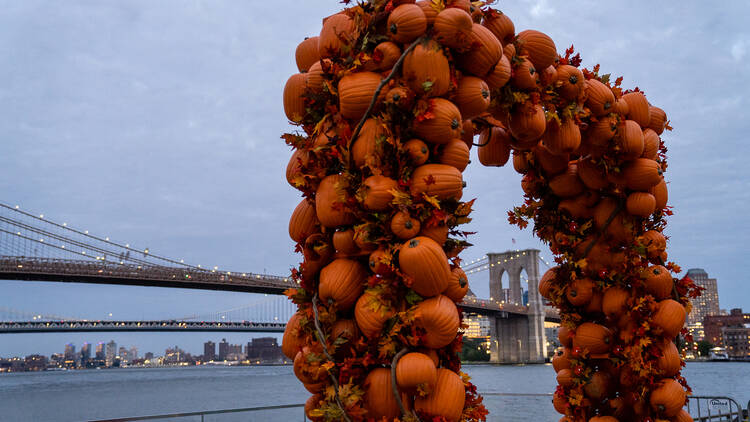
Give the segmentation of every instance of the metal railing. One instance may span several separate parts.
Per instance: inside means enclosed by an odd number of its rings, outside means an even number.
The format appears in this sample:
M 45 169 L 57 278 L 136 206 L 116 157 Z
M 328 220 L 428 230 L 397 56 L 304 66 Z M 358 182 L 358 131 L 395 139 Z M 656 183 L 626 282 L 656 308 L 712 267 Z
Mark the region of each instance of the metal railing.
M 205 422 L 205 417 L 213 415 L 224 415 L 242 413 L 257 412 L 295 408 L 304 408 L 305 404 L 291 404 L 287 405 L 283 405 L 267 406 L 233 409 L 179 413 L 156 415 L 132 417 L 98 420 L 93 420 L 89 422 L 127 422 L 153 420 L 176 418 L 183 418 L 196 417 L 200 416 L 200 421 Z M 303 410 L 301 421 L 307 420 Z
M 696 422 L 716 422 L 720 421 L 735 422 L 748 421 L 747 408 L 744 412 L 742 408 L 733 398 L 722 396 L 689 396 L 686 409 Z M 750 407 L 750 401 L 747 406 Z

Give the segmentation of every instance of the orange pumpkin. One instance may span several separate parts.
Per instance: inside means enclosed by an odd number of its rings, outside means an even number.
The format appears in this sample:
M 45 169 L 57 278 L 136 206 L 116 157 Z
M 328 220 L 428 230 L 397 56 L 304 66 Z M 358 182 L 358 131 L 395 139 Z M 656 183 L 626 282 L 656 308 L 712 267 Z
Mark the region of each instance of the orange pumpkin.
M 601 82 L 595 79 L 586 80 L 586 91 L 587 97 L 585 104 L 591 111 L 594 116 L 600 116 L 612 112 L 615 102 L 615 98 L 610 88 Z
M 662 329 L 664 337 L 671 338 L 675 337 L 681 330 L 685 322 L 686 314 L 684 306 L 672 299 L 667 299 L 658 302 L 656 311 L 652 316 L 652 325 Z
M 624 99 L 620 98 L 616 100 L 614 107 L 614 112 L 619 114 L 623 117 L 627 116 L 629 112 L 629 108 L 628 104 Z
M 442 199 L 447 199 L 452 198 L 458 200 L 462 197 L 463 181 L 461 173 L 458 169 L 452 166 L 443 164 L 425 164 L 418 167 L 413 171 L 411 181 L 411 194 L 419 197 L 422 193 Z
M 478 157 L 481 164 L 485 166 L 502 166 L 506 164 L 510 155 L 510 137 L 507 131 L 503 127 L 494 126 L 486 129 L 480 134 L 478 152 Z
M 490 104 L 490 90 L 486 82 L 480 78 L 472 76 L 464 76 L 458 83 L 455 95 L 454 100 L 459 109 L 461 116 L 465 119 L 470 119 L 486 111 Z M 457 9 L 445 9 L 448 10 L 459 10 Z
M 501 41 L 503 45 L 512 45 L 512 42 L 515 37 L 515 26 L 511 19 L 500 11 L 494 11 L 486 16 L 483 25 L 485 26 L 495 35 L 497 39 Z
M 572 370 L 568 369 L 561 369 L 557 374 L 556 379 L 559 385 L 566 387 L 571 387 L 574 383 L 573 374 Z
M 451 343 L 456 337 L 459 326 L 459 318 L 458 311 L 454 302 L 444 295 L 439 295 L 425 300 L 416 305 L 415 312 L 415 318 L 417 326 L 425 329 L 425 335 L 423 339 L 423 344 L 425 347 L 437 349 L 444 347 Z
M 694 420 L 692 416 L 684 409 L 680 409 L 678 413 L 670 420 L 673 422 L 694 422 Z
M 578 160 L 577 164 L 578 176 L 586 187 L 596 190 L 603 189 L 610 185 L 606 177 L 604 169 L 597 165 L 592 157 L 583 157 Z
M 297 124 L 301 123 L 306 113 L 306 111 L 303 97 L 306 86 L 307 75 L 302 73 L 291 75 L 285 85 L 283 93 L 283 102 L 285 114 L 290 121 Z
M 479 24 L 474 23 L 469 38 L 467 45 L 472 47 L 467 53 L 463 54 L 458 57 L 458 65 L 461 70 L 475 76 L 482 77 L 486 76 L 500 59 L 503 52 L 500 42 L 489 29 Z
M 318 41 L 319 56 L 322 58 L 332 58 L 341 54 L 343 48 L 354 42 L 356 38 L 354 21 L 345 13 L 340 13 L 331 16 L 324 20 Z
M 654 212 L 656 204 L 655 198 L 652 194 L 644 192 L 634 192 L 627 196 L 626 205 L 627 212 L 632 215 L 642 217 L 648 217 Z
M 531 61 L 521 56 L 517 56 L 513 67 L 513 71 L 511 79 L 511 84 L 516 88 L 522 90 L 535 90 L 539 81 L 539 75 Z
M 620 421 L 616 418 L 612 416 L 596 416 L 589 419 L 588 422 L 618 422 Z
M 362 293 L 365 281 L 368 276 L 367 270 L 363 265 L 356 261 L 349 259 L 335 259 L 321 270 L 320 275 L 320 282 L 318 292 L 321 300 L 325 302 L 329 300 L 335 301 L 338 310 L 345 311 L 351 308 Z
M 564 415 L 569 407 L 568 401 L 565 396 L 563 391 L 557 389 L 553 395 L 552 403 L 555 410 Z
M 308 88 L 312 91 L 318 93 L 323 90 L 324 82 L 324 74 L 321 63 L 318 61 L 311 65 L 307 73 L 306 86 Z
M 503 54 L 509 61 L 513 59 L 516 55 L 516 51 L 515 47 L 513 43 L 507 43 L 503 48 Z
M 575 335 L 573 338 L 573 346 L 578 347 L 582 350 L 586 350 L 592 354 L 600 354 L 607 353 L 610 349 L 613 343 L 612 332 L 606 327 L 602 325 L 589 322 L 583 322 L 576 330 Z
M 530 170 L 530 164 L 526 152 L 522 151 L 514 150 L 513 149 L 512 154 L 513 159 L 512 159 L 514 170 L 520 174 L 524 174 Z
M 433 117 L 415 122 L 413 127 L 416 134 L 423 140 L 437 144 L 444 144 L 450 142 L 451 139 L 460 138 L 462 129 L 462 119 L 459 109 L 451 102 L 442 98 L 435 98 L 430 101 L 430 109 Z
M 304 334 L 301 330 L 300 324 L 302 315 L 298 313 L 294 313 L 287 323 L 283 334 L 281 347 L 282 349 L 282 353 L 289 359 L 294 359 L 299 351 L 301 350 L 304 343 L 303 340 Z
M 315 207 L 318 219 L 323 226 L 328 227 L 334 227 L 352 224 L 355 220 L 354 215 L 343 206 L 346 201 L 345 182 L 342 175 L 328 175 L 320 183 L 315 196 Z
M 342 338 L 350 341 L 348 342 L 353 342 L 357 340 L 360 335 L 359 330 L 355 321 L 351 319 L 339 319 L 334 322 L 331 329 L 331 338 L 336 339 Z
M 411 288 L 420 295 L 427 297 L 438 295 L 447 288 L 451 273 L 447 258 L 441 246 L 428 237 L 419 236 L 404 243 L 399 250 L 399 265 L 402 272 L 412 278 Z
M 557 155 L 552 153 L 540 143 L 537 147 L 533 149 L 533 155 L 538 164 L 540 164 L 546 175 L 550 176 L 561 173 L 567 170 L 569 165 L 569 154 Z
M 424 33 L 427 27 L 427 20 L 422 8 L 414 4 L 401 4 L 394 9 L 390 14 L 387 22 L 388 34 L 392 40 L 401 43 L 409 43 Z
M 440 224 L 429 227 L 423 227 L 419 233 L 419 236 L 424 236 L 429 238 L 433 240 L 441 246 L 445 244 L 449 231 L 449 227 L 444 224 Z
M 553 64 L 557 58 L 556 46 L 551 38 L 542 32 L 534 30 L 525 30 L 517 34 L 516 39 L 516 43 L 519 48 L 519 54 L 528 56 L 531 61 L 537 69 L 544 69 Z
M 472 120 L 466 119 L 463 121 L 462 134 L 461 138 L 464 142 L 470 150 L 473 143 L 474 137 L 474 133 L 475 129 Z
M 374 94 L 381 81 L 381 77 L 378 73 L 370 72 L 359 72 L 347 75 L 340 79 L 338 86 L 339 100 L 339 111 L 345 118 L 349 119 L 358 120 L 363 116 L 368 108 Z
M 547 125 L 544 133 L 543 142 L 547 149 L 554 154 L 568 154 L 573 152 L 579 148 L 581 141 L 581 135 L 579 127 L 573 119 L 565 119 L 562 123 L 555 121 Z
M 345 255 L 349 255 L 357 253 L 359 249 L 354 240 L 354 229 L 348 229 L 346 230 L 336 231 L 333 235 L 333 243 L 334 247 L 337 252 Z
M 655 196 L 656 204 L 656 210 L 661 211 L 667 206 L 668 198 L 668 189 L 666 183 L 662 178 L 656 185 L 649 189 L 649 193 Z
M 656 161 L 644 158 L 637 158 L 626 165 L 623 173 L 627 187 L 633 190 L 646 191 L 655 186 L 662 180 L 661 177 L 662 172 L 661 167 Z
M 404 148 L 407 152 L 412 162 L 416 167 L 426 162 L 429 157 L 429 149 L 427 145 L 422 141 L 418 139 L 411 139 L 404 144 Z
M 657 157 L 660 143 L 660 139 L 657 133 L 653 129 L 647 128 L 643 130 L 644 145 L 644 149 L 641 157 L 650 159 L 655 160 Z
M 556 372 L 558 372 L 564 369 L 571 369 L 570 354 L 570 350 L 566 347 L 562 348 L 558 349 L 554 356 L 552 360 L 553 368 Z
M 588 303 L 592 298 L 594 291 L 594 283 L 589 278 L 580 278 L 582 279 L 577 279 L 570 284 L 566 290 L 566 297 L 571 304 L 575 306 L 582 306 Z
M 392 105 L 396 107 L 401 110 L 406 110 L 410 109 L 413 105 L 415 97 L 414 93 L 411 90 L 404 86 L 397 86 L 387 91 L 384 102 L 387 105 Z
M 318 35 L 313 37 L 307 37 L 297 46 L 295 54 L 296 63 L 299 71 L 302 72 L 306 72 L 312 65 L 320 60 L 320 55 L 318 49 Z
M 620 153 L 625 160 L 631 160 L 639 157 L 643 154 L 644 146 L 644 138 L 643 133 L 639 125 L 634 120 L 628 120 L 618 126 L 616 138 Z
M 360 331 L 369 339 L 378 338 L 386 321 L 393 316 L 394 312 L 386 302 L 385 304 L 376 292 L 366 290 L 359 298 L 355 305 L 355 319 Z
M 574 100 L 582 93 L 585 87 L 585 82 L 583 74 L 580 69 L 569 65 L 562 65 L 557 68 L 558 83 L 559 87 L 557 91 L 561 97 L 567 100 Z
M 517 107 L 515 111 L 511 113 L 509 128 L 511 135 L 521 141 L 531 141 L 539 139 L 543 134 L 545 130 L 546 122 L 545 114 L 543 108 L 538 104 L 532 104 L 527 102 Z
M 635 121 L 639 125 L 644 128 L 648 127 L 650 121 L 649 106 L 647 99 L 641 92 L 633 92 L 622 95 L 622 99 L 628 104 L 628 119 Z
M 542 86 L 547 87 L 557 81 L 557 71 L 555 67 L 551 65 L 539 72 L 538 71 L 539 77 L 539 81 L 541 82 Z
M 399 360 L 396 366 L 396 380 L 399 388 L 413 391 L 419 387 L 426 391 L 431 391 L 437 381 L 437 369 L 433 360 L 425 354 L 416 352 L 411 352 L 403 355 Z
M 390 420 L 400 416 L 400 410 L 393 391 L 391 377 L 391 372 L 390 368 L 374 368 L 366 377 L 363 385 L 364 389 L 364 394 L 363 399 L 368 418 L 372 418 L 376 420 L 383 418 Z
M 511 75 L 511 67 L 509 59 L 504 54 L 498 61 L 490 73 L 484 79 L 491 90 L 495 90 L 505 86 L 510 79 Z
M 556 276 L 557 266 L 556 266 L 549 269 L 544 273 L 539 282 L 538 290 L 541 296 L 547 299 L 550 299 L 549 293 L 551 292 Z
M 390 191 L 398 189 L 398 184 L 395 180 L 385 176 L 377 175 L 366 178 L 363 185 L 364 189 L 364 199 L 363 204 L 366 209 L 376 211 L 381 211 L 387 209 L 393 199 L 393 193 Z
M 435 39 L 441 43 L 455 50 L 463 50 L 469 44 L 473 25 L 473 21 L 469 13 L 459 8 L 446 8 L 439 13 L 435 19 L 434 26 L 434 31 Z
M 666 251 L 666 239 L 661 232 L 654 230 L 649 230 L 639 237 L 638 244 L 644 248 L 647 256 L 650 258 L 656 258 Z
M 421 42 L 404 58 L 402 74 L 410 89 L 418 95 L 437 96 L 444 95 L 450 89 L 451 77 L 449 63 L 447 57 L 443 53 L 442 47 L 435 40 L 429 40 L 424 42 Z
M 468 291 L 469 287 L 468 279 L 464 271 L 459 267 L 451 269 L 451 275 L 449 279 L 447 289 L 442 293 L 457 303 L 462 301 Z
M 388 249 L 384 247 L 380 247 L 369 255 L 368 264 L 371 271 L 376 274 L 381 275 L 387 275 L 392 273 L 392 257 L 391 253 Z
M 622 211 L 618 212 L 611 221 L 610 217 L 618 206 L 615 200 L 611 198 L 603 198 L 597 205 L 594 210 L 594 216 L 595 226 L 600 230 L 604 229 L 607 220 L 611 222 L 606 229 L 606 233 L 612 236 L 615 240 L 622 241 L 626 241 L 631 240 L 633 233 L 625 224 L 632 224 Z
M 612 318 L 618 318 L 626 312 L 627 308 L 627 303 L 630 297 L 630 293 L 624 288 L 613 286 L 605 290 L 602 302 L 602 310 L 605 315 Z
M 315 353 L 308 347 L 303 347 L 296 355 L 293 362 L 293 371 L 295 375 L 303 384 L 313 384 L 317 382 L 321 382 L 325 374 L 319 363 L 320 362 L 308 363 L 308 355 Z
M 604 371 L 600 370 L 594 372 L 589 379 L 584 385 L 584 394 L 590 399 L 598 402 L 606 398 L 609 394 L 612 388 L 612 380 L 610 375 Z
M 437 379 L 433 391 L 425 397 L 418 396 L 415 400 L 414 406 L 416 410 L 430 415 L 441 416 L 450 422 L 458 422 L 463 411 L 465 400 L 465 389 L 463 381 L 457 374 L 450 370 L 441 368 L 437 370 Z
M 306 166 L 309 162 L 310 153 L 307 150 L 295 149 L 288 163 L 286 170 L 286 178 L 288 182 L 292 187 L 299 188 L 298 183 L 304 184 L 304 177 L 301 170 L 301 166 Z
M 667 123 L 667 117 L 665 113 L 660 107 L 649 106 L 649 122 L 647 126 L 651 129 L 655 131 L 657 135 L 661 135 L 666 127 Z
M 432 26 L 434 23 L 438 14 L 438 12 L 433 8 L 431 0 L 420 0 L 415 3 L 420 7 L 425 15 L 428 26 Z
M 673 341 L 664 341 L 659 347 L 661 354 L 657 361 L 659 369 L 661 370 L 661 374 L 666 377 L 672 377 L 677 375 L 680 371 L 682 362 L 679 351 Z
M 318 223 L 314 205 L 306 199 L 303 199 L 294 210 L 290 219 L 289 226 L 289 235 L 296 243 L 301 243 L 311 234 L 317 232 L 316 227 Z
M 469 148 L 463 140 L 459 139 L 454 139 L 442 146 L 441 150 L 438 156 L 438 161 L 442 164 L 450 165 L 462 172 L 466 168 L 470 161 L 470 152 Z
M 364 64 L 363 70 L 372 71 L 376 70 L 385 71 L 391 69 L 394 64 L 398 61 L 402 53 L 401 48 L 396 43 L 387 41 L 381 43 L 376 46 L 369 61 Z M 392 97 L 390 96 L 386 95 L 386 101 Z
M 309 397 L 305 403 L 304 410 L 306 417 L 313 422 L 319 422 L 324 420 L 321 416 L 311 416 L 312 411 L 318 408 L 319 404 L 323 399 L 323 395 L 319 394 L 314 394 L 310 397 Z
M 649 400 L 650 405 L 653 410 L 659 414 L 668 417 L 672 417 L 678 414 L 686 402 L 686 392 L 680 383 L 673 379 L 669 378 L 665 378 L 660 381 L 657 388 L 652 391 Z
M 574 331 L 564 325 L 561 325 L 558 330 L 558 339 L 560 343 L 563 347 L 568 348 L 572 347 L 572 339 Z
M 606 152 L 617 130 L 617 118 L 610 116 L 603 116 L 591 124 L 586 134 L 585 142 L 591 149 L 592 155 L 599 156 Z
M 390 226 L 392 233 L 401 239 L 410 239 L 414 237 L 419 233 L 421 226 L 420 221 L 410 216 L 407 212 L 399 211 L 391 218 Z
M 367 118 L 362 126 L 359 134 L 352 146 L 352 155 L 356 166 L 361 168 L 367 163 L 377 163 L 379 156 L 378 139 L 388 135 L 381 121 L 375 118 Z
M 549 183 L 549 187 L 554 194 L 560 197 L 567 198 L 576 196 L 582 193 L 585 188 L 578 175 L 577 165 L 572 161 L 568 166 L 566 171 L 552 178 Z

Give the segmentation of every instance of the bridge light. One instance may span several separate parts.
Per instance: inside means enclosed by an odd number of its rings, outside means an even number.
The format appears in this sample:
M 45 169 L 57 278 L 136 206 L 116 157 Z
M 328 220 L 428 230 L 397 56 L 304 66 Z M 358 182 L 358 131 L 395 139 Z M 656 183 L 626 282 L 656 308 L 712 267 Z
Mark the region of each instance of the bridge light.
M 44 218 L 44 215 L 42 214 L 40 214 L 39 218 Z
M 16 204 L 15 209 L 19 209 L 19 205 L 17 205 Z
M 125 247 L 128 248 L 129 248 L 129 244 L 126 244 Z
M 85 230 L 84 233 L 87 234 L 89 233 L 88 230 Z

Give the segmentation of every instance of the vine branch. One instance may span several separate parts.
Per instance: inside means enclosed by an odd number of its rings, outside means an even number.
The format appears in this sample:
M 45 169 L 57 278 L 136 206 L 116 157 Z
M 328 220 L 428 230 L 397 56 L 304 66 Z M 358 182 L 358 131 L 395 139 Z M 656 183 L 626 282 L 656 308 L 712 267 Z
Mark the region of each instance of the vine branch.
M 365 113 L 358 123 L 348 144 L 349 152 L 349 163 L 353 162 L 353 158 L 352 145 L 357 138 L 366 120 L 369 116 L 376 103 L 382 89 L 386 84 L 396 76 L 400 69 L 406 56 L 422 41 L 424 40 L 424 37 L 420 37 L 411 44 L 408 48 L 404 50 L 402 54 L 393 66 L 388 76 L 380 82 L 375 92 Z
M 317 292 L 313 296 L 312 301 L 314 317 L 314 323 L 316 330 L 316 335 L 323 348 L 323 351 L 328 360 L 335 363 L 335 361 L 328 351 L 325 339 L 325 336 L 319 322 L 318 305 L 318 296 Z M 327 371 L 334 387 L 335 399 L 338 406 L 342 411 L 344 419 L 348 422 L 352 422 L 339 398 L 339 386 L 338 381 L 332 373 Z
M 586 258 L 596 244 L 601 238 L 618 213 L 624 208 L 625 202 L 621 200 L 605 222 L 602 228 L 597 233 L 592 242 L 588 245 L 584 251 L 582 258 Z
M 402 348 L 394 357 L 391 364 L 391 381 L 392 391 L 394 395 L 402 415 L 406 416 L 411 413 L 416 420 L 420 422 L 421 421 L 415 412 L 408 412 L 404 406 L 402 401 L 400 391 L 399 393 L 396 377 L 396 370 L 397 364 L 401 357 L 409 351 L 408 348 Z

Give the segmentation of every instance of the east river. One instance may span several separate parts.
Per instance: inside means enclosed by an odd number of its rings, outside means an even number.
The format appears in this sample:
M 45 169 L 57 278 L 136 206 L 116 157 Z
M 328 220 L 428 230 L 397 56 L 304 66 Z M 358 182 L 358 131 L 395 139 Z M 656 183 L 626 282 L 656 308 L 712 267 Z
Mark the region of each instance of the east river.
M 45 422 L 77 421 L 287 404 L 302 403 L 310 396 L 293 375 L 291 366 L 262 366 L 258 367 L 197 367 L 142 369 L 126 369 L 0 374 L 0 421 L 20 422 L 24 421 Z M 489 421 L 557 421 L 560 417 L 552 407 L 550 397 L 526 396 L 522 394 L 551 393 L 555 386 L 555 374 L 550 364 L 524 366 L 465 366 L 464 370 L 471 376 L 481 392 L 486 393 L 485 402 L 490 411 Z M 696 395 L 732 396 L 744 408 L 750 398 L 750 363 L 689 363 L 684 372 Z M 302 421 L 302 408 L 207 416 L 204 421 Z M 171 419 L 181 421 L 199 421 L 200 417 Z M 509 395 L 495 396 L 490 393 L 504 393 Z

